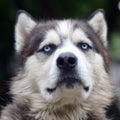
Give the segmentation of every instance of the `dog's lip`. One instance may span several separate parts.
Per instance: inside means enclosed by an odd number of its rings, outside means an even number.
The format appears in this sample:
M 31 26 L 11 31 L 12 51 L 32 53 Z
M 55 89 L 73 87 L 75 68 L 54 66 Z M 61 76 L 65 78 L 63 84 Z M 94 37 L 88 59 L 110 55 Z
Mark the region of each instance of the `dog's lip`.
M 87 92 L 88 92 L 90 88 L 88 87 L 90 86 L 83 86 L 84 90 Z
M 53 88 L 48 88 L 46 89 L 50 94 L 54 92 L 57 88 L 57 87 Z M 87 92 L 88 92 L 90 88 L 88 87 L 90 86 L 83 86 L 83 89 Z
M 57 88 L 57 87 L 53 88 L 49 88 L 45 89 L 50 93 L 53 93 Z
M 74 84 L 79 83 L 77 84 L 81 84 L 81 80 L 79 78 L 75 77 L 66 77 L 58 79 L 57 86 L 66 85 L 67 89 L 68 87 L 69 89 L 74 87 Z
M 55 87 L 52 87 L 48 88 L 50 87 L 46 88 L 47 92 L 49 92 L 51 94 L 56 91 L 57 88 L 61 86 L 61 84 L 64 84 L 65 82 L 66 81 L 71 80 L 75 83 L 72 84 L 68 83 L 66 83 L 67 88 L 70 89 L 74 88 L 74 84 L 77 83 L 80 85 L 82 85 L 84 90 L 87 92 L 89 91 L 90 87 L 85 85 L 84 84 L 81 79 L 72 77 L 69 77 L 62 79 L 62 81 L 57 80 L 60 82 L 57 82 Z

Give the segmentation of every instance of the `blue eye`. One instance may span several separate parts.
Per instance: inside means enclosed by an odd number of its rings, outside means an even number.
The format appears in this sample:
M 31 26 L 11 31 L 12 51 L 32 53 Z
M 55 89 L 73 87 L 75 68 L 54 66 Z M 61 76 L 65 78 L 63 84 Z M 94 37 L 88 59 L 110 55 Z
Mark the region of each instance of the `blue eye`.
M 44 52 L 46 52 L 46 53 L 51 51 L 52 50 L 51 46 L 48 45 L 43 48 Z
M 83 50 L 87 50 L 89 47 L 89 45 L 85 43 L 83 43 L 82 42 L 81 47 Z
M 46 54 L 51 54 L 53 51 L 54 53 L 54 51 L 56 48 L 57 47 L 53 44 L 48 44 L 50 45 L 46 45 L 41 49 L 37 51 L 40 52 L 44 52 Z
M 79 43 L 78 46 L 80 48 L 84 51 L 86 51 L 92 48 L 91 46 L 90 46 L 86 43 Z

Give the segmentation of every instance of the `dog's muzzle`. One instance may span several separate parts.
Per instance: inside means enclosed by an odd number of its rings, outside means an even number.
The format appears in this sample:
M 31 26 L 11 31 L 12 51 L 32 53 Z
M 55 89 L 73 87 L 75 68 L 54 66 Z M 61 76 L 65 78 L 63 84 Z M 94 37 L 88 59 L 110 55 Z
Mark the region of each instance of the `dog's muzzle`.
M 75 84 L 79 85 L 83 84 L 82 83 L 80 76 L 79 76 L 77 71 L 76 68 L 78 64 L 78 60 L 76 56 L 72 53 L 68 52 L 60 54 L 56 61 L 56 65 L 59 70 L 60 70 L 60 75 L 59 73 L 58 79 L 56 85 L 56 87 L 54 88 L 47 88 L 47 90 L 50 94 L 51 93 L 55 91 L 57 87 L 59 87 L 63 85 L 70 89 L 70 88 L 74 88 Z M 89 87 L 85 86 L 83 86 L 84 90 L 87 91 L 89 90 Z
M 77 74 L 75 77 L 75 69 L 77 65 L 77 59 L 76 57 L 73 53 L 67 52 L 65 53 L 60 54 L 56 61 L 57 66 L 60 71 L 60 75 L 59 76 L 57 85 L 59 85 L 57 86 L 63 85 L 65 84 L 67 88 L 72 88 L 75 83 L 79 82 L 78 77 L 77 79 Z

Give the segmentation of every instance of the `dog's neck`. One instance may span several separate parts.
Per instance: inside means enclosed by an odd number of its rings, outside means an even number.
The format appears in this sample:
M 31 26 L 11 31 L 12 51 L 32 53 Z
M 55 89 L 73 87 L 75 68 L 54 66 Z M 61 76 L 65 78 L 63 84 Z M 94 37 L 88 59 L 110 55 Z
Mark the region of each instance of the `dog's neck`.
M 81 104 L 76 102 L 73 104 L 66 104 L 64 105 L 60 103 L 61 101 L 57 103 L 45 103 L 45 101 L 43 100 L 36 101 L 38 100 L 34 95 L 34 100 L 33 98 L 31 99 L 29 104 L 30 106 L 29 105 L 30 111 L 30 116 L 32 117 L 37 119 L 35 120 L 108 120 L 105 116 L 105 112 L 104 110 L 100 108 L 96 111 L 96 108 L 92 108 L 92 105 L 90 105 L 86 102 L 82 102 L 85 104 Z

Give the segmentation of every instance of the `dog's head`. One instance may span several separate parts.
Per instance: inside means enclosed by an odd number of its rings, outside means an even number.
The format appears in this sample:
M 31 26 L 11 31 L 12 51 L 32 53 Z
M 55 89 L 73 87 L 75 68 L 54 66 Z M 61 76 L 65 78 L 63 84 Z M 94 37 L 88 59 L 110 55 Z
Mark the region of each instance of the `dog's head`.
M 33 20 L 31 16 L 24 11 L 19 11 L 18 16 L 17 22 L 15 28 L 15 37 L 16 41 L 15 46 L 16 52 L 19 58 L 19 61 L 21 65 L 22 73 L 24 80 L 25 87 L 20 89 L 24 89 L 24 93 L 30 93 L 28 91 L 32 91 L 32 93 L 40 94 L 43 99 L 48 102 L 56 102 L 62 100 L 67 100 L 68 103 L 73 101 L 74 99 L 78 99 L 78 101 L 85 100 L 90 96 L 92 91 L 95 84 L 102 84 L 98 82 L 102 79 L 105 79 L 107 71 L 108 62 L 107 57 L 107 50 L 106 52 L 107 44 L 107 39 L 106 41 L 107 33 L 107 28 L 103 12 L 102 10 L 97 10 L 89 19 L 83 20 L 62 20 L 42 21 L 38 22 Z

